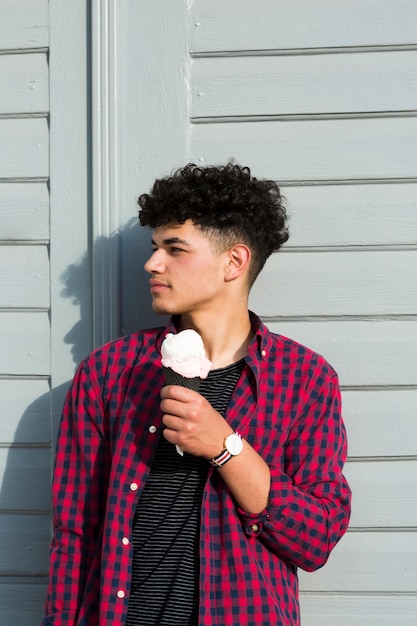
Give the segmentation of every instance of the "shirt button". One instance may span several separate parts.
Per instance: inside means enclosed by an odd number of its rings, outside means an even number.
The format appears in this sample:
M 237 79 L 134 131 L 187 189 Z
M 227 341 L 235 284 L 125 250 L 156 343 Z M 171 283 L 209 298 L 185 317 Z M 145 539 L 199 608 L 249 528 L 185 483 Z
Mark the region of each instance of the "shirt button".
M 265 357 L 267 353 L 266 350 L 262 350 L 261 353 L 262 357 Z
M 123 599 L 125 596 L 126 595 L 124 590 L 118 590 L 117 593 L 117 597 L 121 599 Z
M 149 432 L 153 434 L 156 433 L 157 429 L 158 428 L 154 425 L 151 425 L 148 430 L 149 430 Z
M 122 544 L 126 546 L 130 544 L 130 541 L 128 537 L 123 537 L 122 542 Z
M 134 492 L 135 491 L 138 489 L 138 484 L 135 482 L 134 482 L 130 484 L 130 490 Z
M 250 527 L 253 532 L 258 532 L 259 530 L 259 526 L 255 523 L 250 526 Z

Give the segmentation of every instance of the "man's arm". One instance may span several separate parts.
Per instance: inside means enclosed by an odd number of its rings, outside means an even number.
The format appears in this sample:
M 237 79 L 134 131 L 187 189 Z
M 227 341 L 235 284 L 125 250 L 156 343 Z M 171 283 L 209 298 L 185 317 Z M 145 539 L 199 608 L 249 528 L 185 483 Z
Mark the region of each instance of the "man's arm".
M 341 416 L 341 402 L 338 381 L 335 375 L 326 379 L 317 394 L 316 399 L 293 425 L 284 450 L 284 464 L 280 458 L 270 467 L 271 485 L 268 504 L 259 515 L 253 515 L 247 510 L 240 511 L 247 534 L 257 536 L 275 553 L 282 559 L 308 571 L 312 571 L 324 565 L 331 551 L 347 529 L 350 513 L 350 490 L 342 471 L 347 454 L 346 432 Z
M 340 392 L 336 376 L 328 376 L 317 393 L 317 397 L 293 425 L 285 447 L 276 463 L 268 467 L 259 454 L 246 441 L 241 454 L 228 461 L 219 471 L 237 503 L 245 531 L 248 536 L 256 536 L 282 559 L 306 570 L 315 570 L 325 563 L 332 549 L 346 530 L 350 512 L 350 491 L 341 471 L 346 458 L 346 435 L 340 412 Z M 219 438 L 231 433 L 230 426 L 200 395 L 178 387 L 165 387 L 162 393 L 162 408 L 164 412 L 165 436 L 171 443 L 176 443 L 189 452 L 209 459 L 219 454 Z

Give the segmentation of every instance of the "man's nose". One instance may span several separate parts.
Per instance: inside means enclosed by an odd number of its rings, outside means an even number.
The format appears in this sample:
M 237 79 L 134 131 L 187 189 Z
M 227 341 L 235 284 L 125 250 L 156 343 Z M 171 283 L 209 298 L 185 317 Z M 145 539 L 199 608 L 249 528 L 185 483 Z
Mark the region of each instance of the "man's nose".
M 164 266 L 162 250 L 158 249 L 160 250 L 155 250 L 144 266 L 145 271 L 149 273 L 161 273 Z

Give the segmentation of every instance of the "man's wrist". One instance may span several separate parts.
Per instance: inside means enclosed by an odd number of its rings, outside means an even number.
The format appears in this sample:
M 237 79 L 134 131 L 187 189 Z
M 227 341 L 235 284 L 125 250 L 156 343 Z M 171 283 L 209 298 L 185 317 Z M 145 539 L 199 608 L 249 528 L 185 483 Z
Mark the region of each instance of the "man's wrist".
M 209 463 L 213 466 L 218 468 L 222 467 L 232 458 L 239 455 L 243 449 L 243 443 L 241 435 L 238 432 L 234 431 L 226 436 L 223 443 L 224 448 L 219 455 L 209 460 Z

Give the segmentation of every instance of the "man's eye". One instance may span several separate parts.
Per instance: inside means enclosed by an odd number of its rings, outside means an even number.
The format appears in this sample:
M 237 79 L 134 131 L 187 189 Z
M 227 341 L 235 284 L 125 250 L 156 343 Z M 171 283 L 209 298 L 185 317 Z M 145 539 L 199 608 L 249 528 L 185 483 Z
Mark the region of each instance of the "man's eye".
M 183 249 L 175 247 L 171 247 L 171 253 L 178 253 L 183 252 Z

